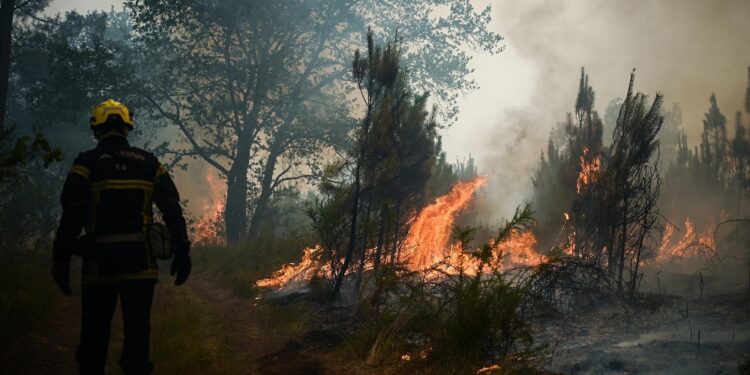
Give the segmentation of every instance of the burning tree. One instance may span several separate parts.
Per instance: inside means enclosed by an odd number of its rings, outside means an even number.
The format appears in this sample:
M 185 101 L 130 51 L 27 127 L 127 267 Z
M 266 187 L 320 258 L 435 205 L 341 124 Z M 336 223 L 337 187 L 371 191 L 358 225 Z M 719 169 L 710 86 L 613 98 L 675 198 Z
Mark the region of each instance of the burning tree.
M 366 56 L 356 52 L 352 65 L 353 76 L 364 104 L 364 116 L 355 135 L 355 146 L 346 159 L 328 169 L 328 181 L 322 190 L 328 194 L 327 201 L 313 213 L 313 218 L 330 260 L 333 279 L 331 290 L 331 301 L 336 298 L 353 261 L 357 259 L 357 290 L 361 284 L 366 263 L 372 263 L 375 275 L 386 258 L 393 264 L 406 232 L 403 227 L 413 218 L 413 212 L 422 204 L 426 184 L 436 160 L 437 149 L 435 116 L 426 110 L 428 95 L 415 95 L 409 88 L 408 79 L 400 67 L 400 42 L 397 38 L 382 47 L 374 44 L 372 32 L 368 32 Z M 371 255 L 367 253 L 369 248 L 375 248 Z M 340 212 L 349 212 L 348 217 Z
M 626 98 L 619 109 L 611 146 L 605 148 L 602 141 L 602 122 L 593 107 L 594 91 L 589 84 L 588 76 L 582 71 L 576 105 L 576 125 L 573 125 L 573 116 L 569 114 L 565 132 L 568 138 L 566 150 L 559 151 L 551 139 L 548 147 L 547 158 L 542 157 L 542 163 L 534 182 L 536 199 L 535 208 L 555 198 L 563 198 L 563 203 L 555 206 L 565 210 L 564 218 L 560 211 L 552 216 L 562 230 L 555 238 L 555 246 L 564 248 L 563 254 L 574 258 L 579 271 L 596 273 L 587 280 L 611 284 L 599 276 L 599 270 L 605 270 L 619 290 L 624 290 L 626 268 L 630 274 L 630 294 L 634 293 L 639 265 L 642 261 L 644 250 L 658 219 L 657 201 L 660 188 L 660 177 L 655 154 L 658 147 L 657 136 L 663 122 L 661 112 L 662 96 L 657 94 L 650 106 L 646 105 L 646 95 L 633 92 L 634 72 L 631 78 Z M 544 229 L 548 238 L 559 231 L 548 225 Z M 565 197 L 569 197 L 569 206 L 565 207 Z M 543 184 L 552 182 L 553 190 Z
M 575 215 L 576 212 L 590 211 L 590 206 L 596 201 L 587 192 L 591 190 L 586 186 L 598 180 L 604 153 L 602 137 L 603 133 L 603 123 L 594 107 L 595 91 L 589 83 L 589 78 L 582 67 L 574 113 L 569 113 L 565 123 L 560 124 L 562 139 L 550 136 L 546 154 L 542 152 L 539 169 L 533 179 L 534 193 L 532 204 L 537 216 L 538 225 L 534 229 L 543 247 L 554 247 L 559 240 L 558 229 L 569 221 L 573 223 L 594 220 L 590 215 Z M 579 224 L 575 227 L 588 228 L 592 226 Z M 573 218 L 568 219 L 564 216 L 574 212 Z M 584 245 L 578 243 L 578 248 Z M 574 211 L 574 206 L 579 207 Z
M 632 92 L 636 74 L 632 73 L 627 95 L 620 109 L 613 135 L 613 144 L 607 149 L 603 159 L 592 159 L 586 149 L 581 157 L 577 196 L 573 204 L 575 239 L 573 256 L 585 259 L 606 269 L 611 277 L 615 279 L 618 290 L 623 291 L 625 268 L 630 270 L 630 294 L 634 294 L 639 265 L 642 260 L 645 242 L 656 223 L 658 217 L 657 200 L 659 195 L 660 177 L 657 162 L 651 163 L 658 146 L 657 136 L 663 122 L 661 111 L 662 96 L 658 93 L 648 109 L 645 95 Z

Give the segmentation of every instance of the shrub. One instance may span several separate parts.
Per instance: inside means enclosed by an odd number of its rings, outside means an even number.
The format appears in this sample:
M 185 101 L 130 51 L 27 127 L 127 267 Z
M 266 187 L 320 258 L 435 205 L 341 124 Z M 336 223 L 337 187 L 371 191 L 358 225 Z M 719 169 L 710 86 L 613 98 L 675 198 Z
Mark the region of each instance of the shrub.
M 524 322 L 520 314 L 523 291 L 506 280 L 499 267 L 499 254 L 487 243 L 467 254 L 467 258 L 478 262 L 477 273 L 467 274 L 459 263 L 449 270 L 443 264 L 433 270 L 442 274 L 438 277 L 430 277 L 396 268 L 386 269 L 374 287 L 377 298 L 368 297 L 360 309 L 365 327 L 360 336 L 359 341 L 370 340 L 370 349 L 367 353 L 368 363 L 376 363 L 383 360 L 398 361 L 402 355 L 412 361 L 418 358 L 435 373 L 473 373 L 488 364 L 499 364 L 518 373 L 533 373 L 528 360 L 532 351 L 531 327 Z M 499 243 L 517 230 L 524 230 L 531 222 L 531 212 L 526 208 L 515 215 L 500 231 L 495 243 Z M 458 230 L 459 237 L 466 250 L 471 231 Z

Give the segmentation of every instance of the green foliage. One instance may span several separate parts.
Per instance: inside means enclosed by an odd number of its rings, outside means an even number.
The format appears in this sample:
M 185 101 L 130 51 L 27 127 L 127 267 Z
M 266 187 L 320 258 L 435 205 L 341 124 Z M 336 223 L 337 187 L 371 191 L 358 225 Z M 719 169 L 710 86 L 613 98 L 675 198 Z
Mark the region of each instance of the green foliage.
M 361 333 L 349 342 L 354 352 L 367 356 L 368 363 L 374 364 L 383 361 L 397 361 L 403 353 L 410 353 L 416 369 L 424 366 L 434 373 L 471 373 L 486 364 L 502 362 L 509 368 L 527 368 L 532 343 L 530 327 L 519 315 L 524 292 L 506 280 L 497 267 L 499 262 L 489 243 L 469 252 L 480 261 L 478 274 L 468 274 L 459 269 L 455 272 L 445 272 L 437 279 L 427 279 L 397 267 L 385 269 L 374 294 L 377 298 L 364 300 L 361 311 L 364 321 L 368 322 Z M 497 240 L 502 241 L 514 231 L 527 230 L 533 221 L 531 209 L 527 205 L 517 209 L 513 217 L 498 230 Z M 471 228 L 456 228 L 454 232 L 462 243 L 468 244 L 476 230 Z
M 0 185 L 0 207 L 6 215 L 0 216 L 0 260 L 7 261 L 21 262 L 31 256 L 42 256 L 47 257 L 50 255 L 41 253 L 42 249 L 51 249 L 51 243 L 50 234 L 54 232 L 60 212 L 59 195 L 67 168 L 58 163 L 43 170 L 41 163 L 37 161 L 17 171 L 16 175 Z
M 81 151 L 91 139 L 88 121 L 90 108 L 96 103 L 112 97 L 129 104 L 137 112 L 137 122 L 148 117 L 140 111 L 140 102 L 136 100 L 139 84 L 135 68 L 137 51 L 131 39 L 127 13 L 113 11 L 82 14 L 72 12 L 52 17 L 45 22 L 39 21 L 20 23 L 14 31 L 14 53 L 12 57 L 8 112 L 8 122 L 25 131 L 37 128 L 63 150 Z
M 61 160 L 61 151 L 52 147 L 42 133 L 38 131 L 34 133 L 34 137 L 24 136 L 18 137 L 13 141 L 13 132 L 9 130 L 0 130 L 0 184 L 6 183 L 14 177 L 17 177 L 21 168 L 30 162 L 36 159 L 40 159 L 44 168 L 48 167 L 52 163 Z
M 352 86 L 346 79 L 351 70 L 362 73 L 363 61 L 347 64 L 353 46 L 362 46 L 359 32 L 369 25 L 378 32 L 398 30 L 403 45 L 404 67 L 410 81 L 422 91 L 428 91 L 445 105 L 442 113 L 446 119 L 455 119 L 458 94 L 477 87 L 469 76 L 467 47 L 496 53 L 501 50 L 501 37 L 489 30 L 490 7 L 477 12 L 468 0 L 447 2 L 443 0 L 378 2 L 367 1 L 341 4 L 318 0 L 300 0 L 288 2 L 208 1 L 183 0 L 172 2 L 149 0 L 125 2 L 133 15 L 133 24 L 145 52 L 141 72 L 146 82 L 138 91 L 149 103 L 152 108 L 184 137 L 187 142 L 169 144 L 168 149 L 177 164 L 187 158 L 201 158 L 217 169 L 228 181 L 226 223 L 229 242 L 238 242 L 247 226 L 250 239 L 257 235 L 257 225 L 266 214 L 268 201 L 278 188 L 302 181 L 320 179 L 323 149 L 343 150 L 351 146 L 349 136 L 354 124 L 346 98 L 350 97 Z M 391 61 L 373 75 L 390 86 L 399 74 L 398 61 Z M 445 6 L 447 13 L 436 17 L 435 8 Z
M 377 248 L 373 257 L 375 273 L 386 258 L 394 259 L 399 244 L 407 232 L 405 225 L 413 211 L 424 205 L 427 199 L 426 188 L 435 164 L 438 153 L 435 112 L 428 110 L 428 94 L 414 94 L 404 72 L 400 67 L 401 41 L 397 36 L 383 47 L 375 43 L 373 34 L 370 30 L 367 35 L 367 52 L 363 55 L 357 49 L 352 62 L 353 79 L 362 98 L 365 111 L 358 130 L 354 134 L 355 146 L 345 155 L 346 159 L 327 168 L 322 189 L 324 195 L 323 202 L 310 212 L 328 259 L 334 265 L 332 296 L 336 296 L 353 259 L 358 258 L 357 290 L 361 284 L 367 248 Z
M 531 345 L 530 327 L 521 320 L 517 312 L 523 296 L 522 292 L 498 277 L 482 280 L 479 276 L 469 278 L 461 278 L 449 289 L 449 312 L 443 317 L 432 338 L 433 350 L 432 358 L 447 365 L 460 367 L 467 365 L 480 363 L 492 351 L 501 358 L 512 352 L 516 344 L 520 342 L 526 346 Z

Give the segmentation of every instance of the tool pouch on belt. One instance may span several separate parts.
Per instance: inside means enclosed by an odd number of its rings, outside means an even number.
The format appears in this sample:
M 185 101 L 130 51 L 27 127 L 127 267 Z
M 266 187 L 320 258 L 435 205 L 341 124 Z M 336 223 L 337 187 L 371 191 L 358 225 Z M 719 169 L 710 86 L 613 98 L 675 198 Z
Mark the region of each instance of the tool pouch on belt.
M 146 245 L 152 257 L 163 260 L 170 259 L 173 255 L 171 243 L 171 235 L 168 229 L 162 223 L 152 223 L 147 226 L 145 235 Z

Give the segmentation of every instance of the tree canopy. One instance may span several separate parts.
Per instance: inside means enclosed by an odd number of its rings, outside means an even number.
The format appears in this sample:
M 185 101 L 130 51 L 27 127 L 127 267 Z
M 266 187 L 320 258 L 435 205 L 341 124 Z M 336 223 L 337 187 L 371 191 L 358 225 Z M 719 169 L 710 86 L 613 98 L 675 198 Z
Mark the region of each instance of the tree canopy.
M 349 114 L 358 107 L 352 103 L 353 87 L 347 83 L 350 74 L 347 62 L 352 51 L 363 43 L 362 33 L 369 26 L 378 35 L 397 32 L 403 47 L 402 62 L 415 90 L 428 91 L 442 110 L 442 116 L 448 124 L 457 114 L 456 100 L 459 93 L 477 87 L 470 77 L 468 49 L 497 53 L 502 50 L 501 37 L 488 29 L 490 8 L 477 12 L 468 0 L 397 1 L 303 0 L 278 2 L 258 1 L 179 1 L 133 0 L 125 2 L 133 14 L 134 27 L 147 52 L 142 56 L 144 69 L 140 93 L 157 113 L 178 129 L 183 141 L 169 144 L 169 153 L 175 158 L 201 158 L 215 168 L 227 182 L 226 210 L 225 217 L 228 238 L 232 241 L 257 235 L 259 218 L 263 217 L 273 191 L 281 185 L 318 176 L 320 149 L 347 147 L 354 123 Z

